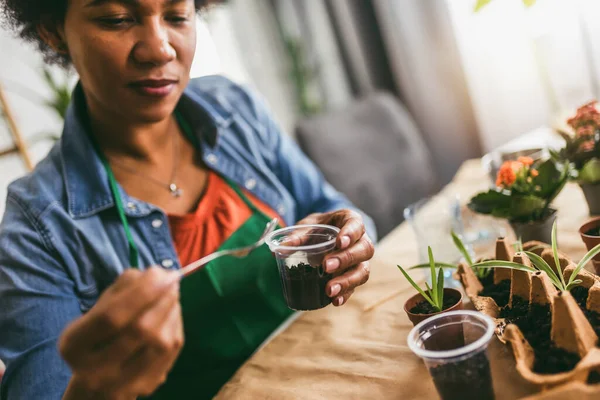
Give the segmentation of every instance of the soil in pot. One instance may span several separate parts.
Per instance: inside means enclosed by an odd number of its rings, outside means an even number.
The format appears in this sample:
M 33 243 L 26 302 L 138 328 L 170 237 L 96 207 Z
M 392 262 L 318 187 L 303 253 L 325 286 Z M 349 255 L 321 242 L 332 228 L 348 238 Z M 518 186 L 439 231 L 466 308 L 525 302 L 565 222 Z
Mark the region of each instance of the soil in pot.
M 430 369 L 430 373 L 433 379 L 435 385 L 440 395 L 443 400 L 486 399 L 494 400 L 494 395 L 489 361 L 486 352 L 483 351 L 465 360 L 454 363 L 443 364 Z
M 532 304 L 529 308 L 528 302 L 515 296 L 512 308 L 505 307 L 501 312 L 501 316 L 505 318 L 507 323 L 512 323 L 518 326 L 526 340 L 532 347 L 534 351 L 535 359 L 533 371 L 540 374 L 553 374 L 572 370 L 580 360 L 579 355 L 568 352 L 555 346 L 551 340 L 551 310 L 549 305 Z
M 481 282 L 484 288 L 479 294 L 479 296 L 487 297 L 491 297 L 496 303 L 499 307 L 503 307 L 507 305 L 509 300 L 510 294 L 510 287 L 511 283 L 510 280 L 504 280 L 495 285 L 493 282 L 493 274 L 491 273 L 484 278 L 480 279 Z
M 540 374 L 553 374 L 565 372 L 573 370 L 577 364 L 581 359 L 578 355 L 552 345 L 551 340 L 534 346 L 535 360 L 533 371 Z
M 512 307 L 506 306 L 500 310 L 500 318 L 506 318 L 508 323 L 512 322 L 519 318 L 524 317 L 528 314 L 529 310 L 529 302 L 520 297 L 514 296 L 512 303 Z
M 589 289 L 586 288 L 581 286 L 577 286 L 570 290 L 571 294 L 576 301 L 579 306 L 584 312 L 586 311 L 586 307 L 587 299 L 589 293 Z
M 284 295 L 289 308 L 296 310 L 314 310 L 322 308 L 331 303 L 331 299 L 326 294 L 325 288 L 332 275 L 325 273 L 323 266 L 312 267 L 310 264 L 300 263 L 289 267 L 282 268 L 281 277 Z
M 426 301 L 422 301 L 413 307 L 409 310 L 411 313 L 418 314 L 432 314 L 438 312 L 430 303 Z M 455 305 L 460 299 L 452 296 L 445 296 L 443 300 L 443 307 L 442 311 L 447 309 Z
M 596 227 L 591 229 L 584 233 L 587 235 L 596 237 L 600 236 L 600 227 Z
M 592 371 L 588 376 L 587 383 L 590 384 L 595 384 L 600 383 L 600 372 L 598 371 Z
M 583 312 L 586 318 L 591 325 L 594 330 L 596 335 L 600 337 L 600 314 L 594 311 L 588 310 L 586 306 L 589 289 L 581 286 L 577 286 L 570 291 L 580 308 Z

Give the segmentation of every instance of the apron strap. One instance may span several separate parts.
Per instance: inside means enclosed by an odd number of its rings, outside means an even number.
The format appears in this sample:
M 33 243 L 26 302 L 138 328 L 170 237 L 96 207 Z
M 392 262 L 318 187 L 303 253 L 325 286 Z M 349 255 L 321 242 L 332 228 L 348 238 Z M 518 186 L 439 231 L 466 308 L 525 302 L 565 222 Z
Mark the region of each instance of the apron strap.
M 129 261 L 130 267 L 139 268 L 139 251 L 134 241 L 125 211 L 116 179 L 108 161 L 101 149 L 94 136 L 91 132 L 89 125 L 86 130 L 96 153 L 100 159 L 108 177 L 108 180 L 112 196 L 114 200 L 118 215 L 124 230 L 128 244 L 129 252 Z

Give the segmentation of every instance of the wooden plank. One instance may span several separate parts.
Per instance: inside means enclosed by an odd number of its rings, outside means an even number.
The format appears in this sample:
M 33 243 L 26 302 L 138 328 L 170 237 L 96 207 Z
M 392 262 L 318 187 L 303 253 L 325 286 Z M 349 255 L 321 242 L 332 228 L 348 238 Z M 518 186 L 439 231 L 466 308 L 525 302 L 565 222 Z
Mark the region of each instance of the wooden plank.
M 3 90 L 2 86 L 0 84 L 0 107 L 3 111 L 3 115 L 8 124 L 9 130 L 12 135 L 17 151 L 19 152 L 27 169 L 32 171 L 33 165 L 24 141 L 20 131 L 17 126 L 16 121 L 8 104 L 8 102 Z
M 9 148 L 0 150 L 0 157 L 10 154 L 12 154 L 19 151 L 17 147 L 15 147 L 17 146 Z

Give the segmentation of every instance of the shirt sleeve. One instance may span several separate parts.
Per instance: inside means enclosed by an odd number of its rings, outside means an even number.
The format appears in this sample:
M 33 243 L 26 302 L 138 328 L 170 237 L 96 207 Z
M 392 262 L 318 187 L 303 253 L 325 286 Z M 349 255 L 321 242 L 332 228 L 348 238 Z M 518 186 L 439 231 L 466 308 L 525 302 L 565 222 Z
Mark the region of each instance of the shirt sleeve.
M 7 370 L 0 384 L 0 400 L 41 399 L 60 399 L 69 382 L 71 371 L 60 356 L 57 347 L 58 337 L 68 323 L 83 314 L 74 289 L 74 284 L 63 267 L 47 233 L 41 224 L 26 212 L 26 208 L 19 204 L 18 200 L 9 196 L 6 211 L 0 227 L 0 357 L 7 365 Z
M 375 242 L 377 238 L 376 228 L 372 219 L 361 210 L 355 207 L 347 197 L 335 189 L 324 177 L 322 173 L 310 158 L 305 154 L 291 137 L 283 132 L 273 119 L 263 100 L 247 91 L 244 92 L 252 104 L 255 115 L 262 129 L 261 135 L 266 146 L 272 150 L 273 169 L 278 178 L 295 199 L 297 204 L 296 221 L 301 219 L 312 213 L 333 211 L 341 209 L 352 209 L 360 213 L 363 217 L 365 226 L 370 238 Z M 352 179 L 350 173 L 347 179 Z

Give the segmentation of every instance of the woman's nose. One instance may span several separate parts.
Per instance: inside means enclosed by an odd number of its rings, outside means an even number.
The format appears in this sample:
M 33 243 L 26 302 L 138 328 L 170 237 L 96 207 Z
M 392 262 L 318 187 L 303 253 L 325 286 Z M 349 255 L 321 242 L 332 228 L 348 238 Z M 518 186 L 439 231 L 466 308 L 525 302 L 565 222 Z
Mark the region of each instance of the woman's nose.
M 169 40 L 168 28 L 164 26 L 158 21 L 152 21 L 147 24 L 139 26 L 140 32 L 140 37 L 133 50 L 132 56 L 137 63 L 142 64 L 163 65 L 175 59 L 176 57 L 176 52 Z

